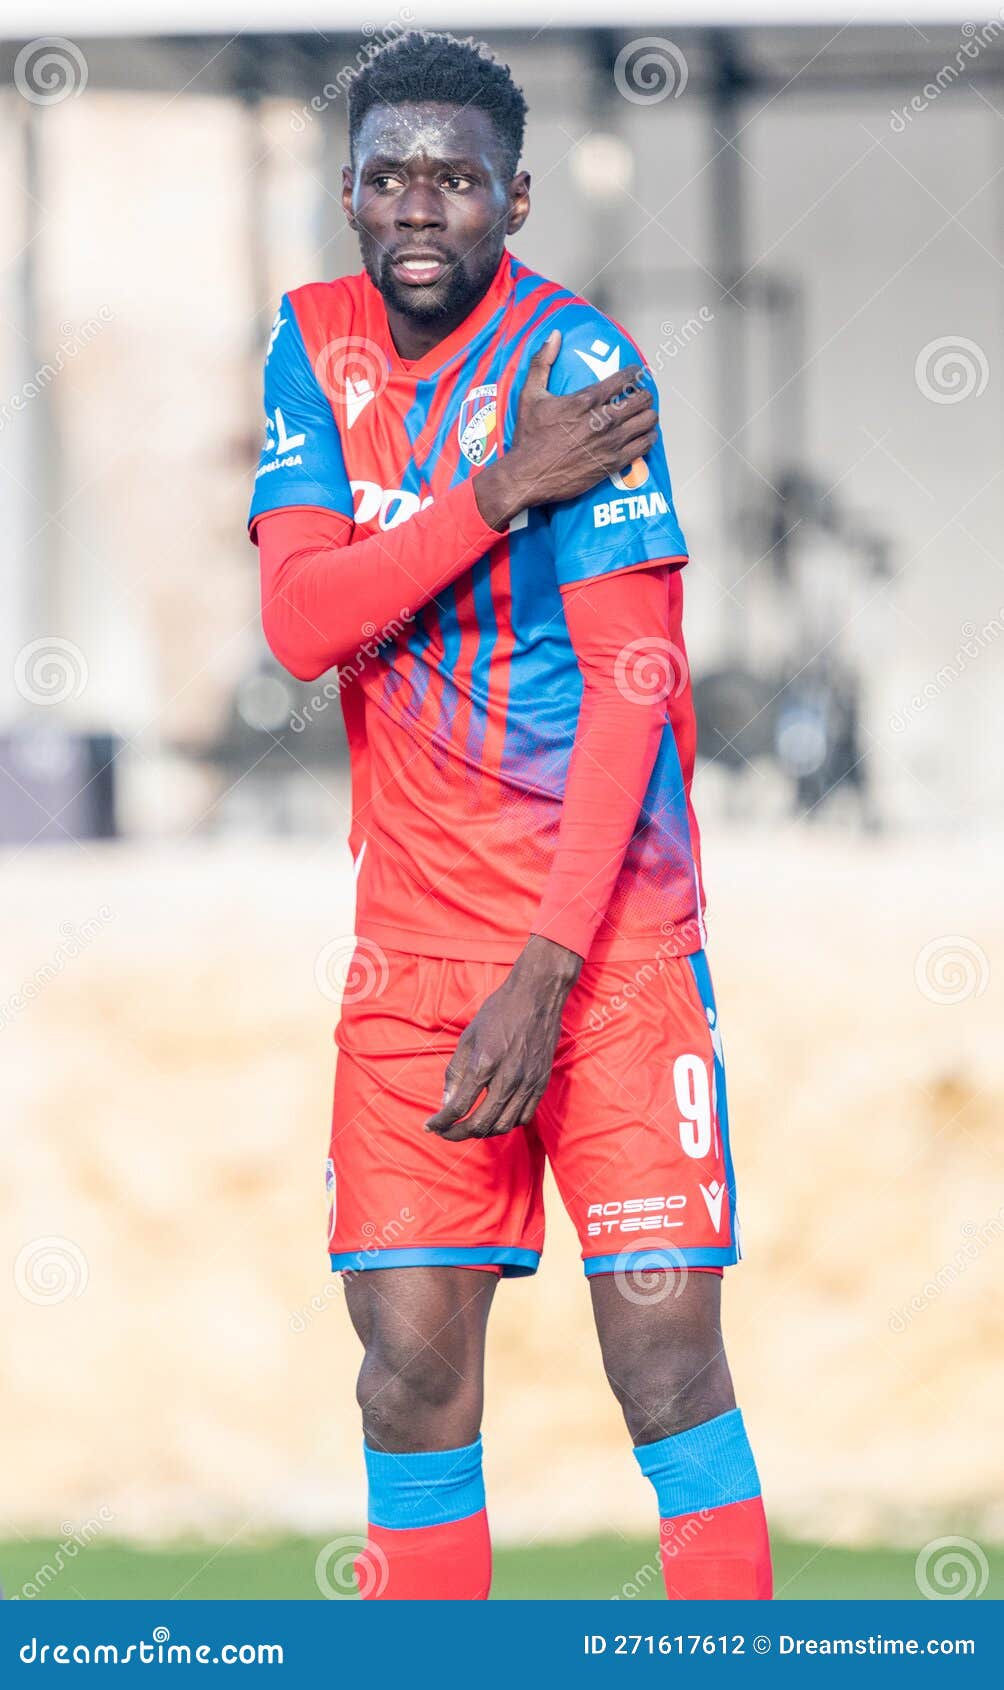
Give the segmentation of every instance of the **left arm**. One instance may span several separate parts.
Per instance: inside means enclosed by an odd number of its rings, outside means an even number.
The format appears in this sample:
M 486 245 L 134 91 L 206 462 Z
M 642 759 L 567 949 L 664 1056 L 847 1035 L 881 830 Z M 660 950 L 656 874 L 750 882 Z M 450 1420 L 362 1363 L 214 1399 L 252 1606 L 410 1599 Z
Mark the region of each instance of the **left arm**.
M 532 934 L 505 981 L 486 1001 L 463 1034 L 447 1070 L 443 1104 L 426 1126 L 449 1141 L 502 1135 L 531 1120 L 550 1078 L 564 1006 L 606 910 L 640 811 L 658 751 L 672 677 L 668 581 L 673 564 L 657 560 L 647 566 L 570 585 L 562 592 L 566 621 L 583 680 L 583 694 L 568 771 L 557 847 Z

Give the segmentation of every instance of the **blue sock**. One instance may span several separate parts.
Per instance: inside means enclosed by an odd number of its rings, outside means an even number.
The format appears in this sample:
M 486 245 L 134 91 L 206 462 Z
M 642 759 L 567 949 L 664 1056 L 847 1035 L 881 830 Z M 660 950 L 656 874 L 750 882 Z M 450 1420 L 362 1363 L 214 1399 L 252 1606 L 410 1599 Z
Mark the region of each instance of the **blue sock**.
M 482 1441 L 480 1436 L 471 1445 L 451 1450 L 402 1454 L 385 1453 L 363 1445 L 369 1488 L 369 1521 L 376 1526 L 397 1530 L 450 1523 L 477 1513 L 485 1508 L 485 1494 L 482 1470 Z
M 657 1495 L 661 1519 L 669 1519 L 759 1497 L 761 1486 L 740 1410 L 735 1409 L 687 1430 L 633 1450 L 642 1473 L 651 1480 Z
M 773 1595 L 770 1545 L 757 1472 L 740 1411 L 736 1409 L 670 1437 L 634 1449 L 641 1471 L 651 1480 L 657 1496 L 660 1516 L 660 1557 L 668 1598 L 676 1600 L 767 1600 Z

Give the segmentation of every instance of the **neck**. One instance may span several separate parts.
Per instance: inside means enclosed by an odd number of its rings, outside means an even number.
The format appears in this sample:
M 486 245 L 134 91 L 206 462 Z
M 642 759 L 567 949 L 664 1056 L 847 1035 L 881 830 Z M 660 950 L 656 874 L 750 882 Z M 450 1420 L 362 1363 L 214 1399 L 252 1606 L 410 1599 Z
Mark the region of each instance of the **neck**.
M 455 311 L 428 324 L 385 303 L 388 325 L 395 349 L 402 358 L 408 361 L 418 360 L 450 336 L 476 309 L 492 286 L 494 272 L 475 295 L 461 304 Z

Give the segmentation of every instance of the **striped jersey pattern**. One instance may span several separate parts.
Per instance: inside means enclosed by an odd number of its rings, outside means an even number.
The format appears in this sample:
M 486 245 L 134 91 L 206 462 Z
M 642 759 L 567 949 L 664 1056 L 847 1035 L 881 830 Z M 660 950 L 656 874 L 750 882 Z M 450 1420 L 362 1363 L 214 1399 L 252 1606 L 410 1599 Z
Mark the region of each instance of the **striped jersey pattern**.
M 350 842 L 358 867 L 357 932 L 384 946 L 436 956 L 509 961 L 527 940 L 553 856 L 583 685 L 562 610 L 562 588 L 655 561 L 687 559 L 661 435 L 649 455 L 571 501 L 522 513 L 470 569 L 421 609 L 407 605 L 389 626 L 366 631 L 359 655 L 337 675 L 352 763 L 353 817 Z M 496 458 L 511 442 L 529 362 L 554 327 L 563 335 L 549 390 L 570 393 L 642 358 L 625 331 L 583 299 L 530 270 L 507 251 L 486 295 L 464 323 L 419 360 L 405 363 L 394 349 L 381 296 L 364 273 L 301 287 L 284 296 L 273 324 L 265 370 L 266 429 L 249 521 L 279 508 L 318 507 L 349 519 L 352 542 L 389 532 Z M 682 576 L 671 576 L 672 635 L 664 666 L 622 654 L 618 685 L 665 696 L 665 720 L 660 749 L 633 836 L 591 955 L 636 957 L 697 952 L 704 943 L 698 833 L 689 797 L 696 742 L 682 627 Z

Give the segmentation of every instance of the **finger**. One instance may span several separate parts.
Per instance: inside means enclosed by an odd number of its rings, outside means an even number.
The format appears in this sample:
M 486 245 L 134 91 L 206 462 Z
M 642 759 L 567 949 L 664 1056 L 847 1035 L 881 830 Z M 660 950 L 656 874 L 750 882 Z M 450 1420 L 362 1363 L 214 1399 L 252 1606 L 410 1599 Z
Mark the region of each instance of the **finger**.
M 657 426 L 656 414 L 649 404 L 643 403 L 639 405 L 632 405 L 631 410 L 623 415 L 619 412 L 612 412 L 610 406 L 597 408 L 589 413 L 589 438 L 586 448 L 594 446 L 606 453 L 623 449 L 623 442 L 647 432 Z M 574 437 L 579 431 L 573 422 L 568 428 L 568 433 Z
M 491 1114 L 486 1118 L 479 1111 L 467 1116 L 453 1125 L 444 1129 L 439 1135 L 443 1140 L 456 1143 L 487 1138 L 495 1135 L 495 1115 Z
M 502 1108 L 483 1125 L 476 1136 L 493 1137 L 503 1136 L 520 1126 L 528 1095 L 526 1085 L 517 1079 L 515 1087 Z M 472 1121 L 477 1122 L 478 1111 L 471 1117 Z
M 509 1104 L 494 1123 L 490 1131 L 482 1136 L 494 1138 L 505 1136 L 523 1125 L 527 1102 L 525 1092 L 521 1091 Z
M 523 1101 L 520 1111 L 518 1125 L 527 1126 L 531 1125 L 542 1100 L 544 1088 L 531 1091 Z
M 523 1124 L 524 1116 L 528 1114 L 532 1115 L 531 1096 L 525 1083 L 518 1080 L 508 1100 L 496 1114 L 479 1123 L 478 1118 L 482 1110 L 477 1110 L 470 1120 L 475 1124 L 475 1136 L 498 1137 L 507 1134 Z
M 611 426 L 618 426 L 633 418 L 646 413 L 656 416 L 656 399 L 649 389 L 638 386 L 618 402 L 610 400 L 602 407 L 603 415 L 609 419 Z
M 658 439 L 657 428 L 651 428 L 646 432 L 598 437 L 595 445 L 586 448 L 589 460 L 596 470 L 598 479 L 626 469 L 636 460 L 644 458 Z
M 644 407 L 628 418 L 610 417 L 609 408 L 598 414 L 601 420 L 598 427 L 593 423 L 593 434 L 604 452 L 623 451 L 626 443 L 642 436 L 656 429 L 659 423 L 652 408 Z
M 560 331 L 554 329 L 549 333 L 541 347 L 531 359 L 523 389 L 524 394 L 528 388 L 539 393 L 546 391 L 551 370 L 560 350 L 562 337 Z
M 634 364 L 623 370 L 615 372 L 593 386 L 583 390 L 594 403 L 606 403 L 618 395 L 625 394 L 636 389 L 651 392 L 644 385 L 644 367 L 639 364 Z
M 462 1056 L 453 1058 L 456 1066 L 448 1068 L 442 1101 L 439 1110 L 426 1120 L 426 1130 L 436 1132 L 454 1123 L 469 1113 L 485 1089 L 486 1079 L 484 1075 L 475 1071 Z
M 657 402 L 646 387 L 633 387 L 623 394 L 608 395 L 607 399 L 599 399 L 592 389 L 587 389 L 588 399 L 587 409 L 593 428 L 601 426 L 592 419 L 602 419 L 602 428 L 614 428 L 614 423 L 620 423 L 629 417 L 636 416 L 641 411 L 654 411 Z
M 616 468 L 620 469 L 639 458 L 645 457 L 658 440 L 658 427 L 653 424 L 646 429 L 634 430 L 627 434 L 614 436 L 603 441 L 603 456 L 609 461 L 616 459 Z
M 468 1114 L 444 1135 L 456 1142 L 461 1139 L 480 1138 L 495 1136 L 503 1119 L 508 1117 L 514 1103 L 518 1103 L 525 1090 L 518 1073 L 507 1074 L 500 1071 L 490 1085 L 486 1097 L 473 1112 Z M 514 1126 L 517 1120 L 513 1118 L 509 1126 Z
M 425 1131 L 444 1137 L 450 1136 L 448 1129 L 455 1123 L 465 1119 L 484 1092 L 484 1086 L 476 1083 L 472 1089 L 456 1096 L 446 1103 L 432 1116 L 425 1122 Z
M 581 391 L 602 403 L 609 402 L 617 397 L 645 387 L 643 366 L 637 364 L 633 364 L 615 372 Z
M 656 417 L 656 403 L 643 387 L 637 387 L 618 404 L 609 398 L 605 406 L 590 405 L 590 427 L 596 431 L 609 431 L 616 428 L 625 428 L 625 424 L 634 423 L 641 417 Z

